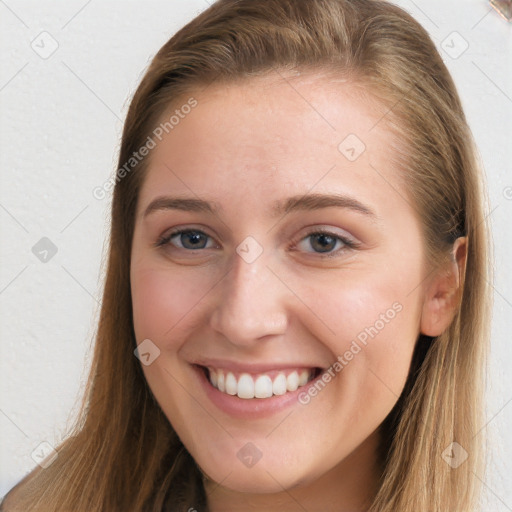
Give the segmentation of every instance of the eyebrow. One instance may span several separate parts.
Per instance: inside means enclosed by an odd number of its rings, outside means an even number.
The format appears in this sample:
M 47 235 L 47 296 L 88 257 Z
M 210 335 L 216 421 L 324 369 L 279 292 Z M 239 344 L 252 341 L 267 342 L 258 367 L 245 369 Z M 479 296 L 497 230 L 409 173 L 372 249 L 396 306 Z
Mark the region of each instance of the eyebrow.
M 294 211 L 309 211 L 332 207 L 348 209 L 371 217 L 377 217 L 373 210 L 356 199 L 347 195 L 335 194 L 307 194 L 289 197 L 284 203 L 277 200 L 272 211 L 275 216 L 284 215 Z
M 191 212 L 203 212 L 212 214 L 216 214 L 220 209 L 213 203 L 201 199 L 177 197 L 158 197 L 150 203 L 143 213 L 143 217 L 146 217 L 150 214 L 156 211 L 167 210 L 179 210 Z
M 272 215 L 276 217 L 296 211 L 310 211 L 333 207 L 342 208 L 350 210 L 374 218 L 378 218 L 373 210 L 356 199 L 349 196 L 338 194 L 320 194 L 315 194 L 298 195 L 287 198 L 285 201 L 276 201 L 273 206 L 272 211 Z M 185 197 L 171 197 L 166 196 L 157 198 L 150 203 L 143 213 L 143 217 L 146 217 L 153 212 L 164 210 L 178 210 L 192 212 L 207 213 L 217 215 L 222 209 L 215 203 L 201 199 Z

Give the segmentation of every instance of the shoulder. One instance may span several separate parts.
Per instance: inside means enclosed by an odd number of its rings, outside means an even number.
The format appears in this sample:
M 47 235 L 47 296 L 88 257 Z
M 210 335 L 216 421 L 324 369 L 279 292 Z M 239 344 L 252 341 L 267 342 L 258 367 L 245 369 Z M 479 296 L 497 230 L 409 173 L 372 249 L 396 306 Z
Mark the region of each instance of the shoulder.
M 28 474 L 12 488 L 8 491 L 6 495 L 0 500 L 0 512 L 21 512 L 20 505 L 20 498 L 22 497 L 28 483 L 41 471 L 42 467 L 37 467 Z
M 1 499 L 0 504 L 0 512 L 14 512 L 16 509 L 16 501 L 17 503 L 16 496 L 17 495 L 16 488 L 18 486 L 15 486 Z

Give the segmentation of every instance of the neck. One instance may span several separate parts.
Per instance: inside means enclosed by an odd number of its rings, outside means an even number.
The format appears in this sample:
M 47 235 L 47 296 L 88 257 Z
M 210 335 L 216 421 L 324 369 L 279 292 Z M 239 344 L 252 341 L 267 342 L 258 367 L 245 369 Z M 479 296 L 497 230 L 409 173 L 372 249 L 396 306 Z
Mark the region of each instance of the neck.
M 251 494 L 234 491 L 208 479 L 205 480 L 205 489 L 208 501 L 208 511 L 213 512 L 237 512 L 241 510 L 256 512 L 302 512 L 306 510 L 328 512 L 363 512 L 367 511 L 376 492 L 380 474 L 377 453 L 379 442 L 379 435 L 377 430 L 348 456 L 336 466 L 316 480 L 306 485 L 301 485 L 272 494 Z

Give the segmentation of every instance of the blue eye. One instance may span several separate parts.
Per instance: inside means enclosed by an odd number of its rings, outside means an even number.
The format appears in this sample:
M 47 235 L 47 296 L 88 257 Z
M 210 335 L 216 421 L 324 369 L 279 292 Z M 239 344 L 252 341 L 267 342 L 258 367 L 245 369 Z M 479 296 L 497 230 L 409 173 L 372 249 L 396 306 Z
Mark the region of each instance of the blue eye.
M 356 248 L 357 244 L 345 237 L 325 231 L 315 231 L 308 234 L 297 242 L 293 241 L 293 247 L 298 247 L 309 239 L 309 247 L 314 250 L 312 252 L 303 247 L 304 252 L 309 253 L 313 252 L 322 258 L 334 257 L 348 249 Z M 189 229 L 184 230 L 176 230 L 164 236 L 157 241 L 155 245 L 159 247 L 171 245 L 178 249 L 191 250 L 193 251 L 215 247 L 215 245 L 208 245 L 209 240 L 213 240 L 210 236 L 199 230 Z
M 181 249 L 188 249 L 195 250 L 208 248 L 206 245 L 207 239 L 211 237 L 198 230 L 179 230 L 171 233 L 163 237 L 157 242 L 157 246 L 163 246 L 171 243 L 172 239 L 177 239 L 177 247 Z
M 310 233 L 300 240 L 297 246 L 304 242 L 309 240 L 309 247 L 313 248 L 313 251 L 304 250 L 306 252 L 313 252 L 317 254 L 321 257 L 332 257 L 337 256 L 339 252 L 356 247 L 355 242 L 336 234 L 323 231 L 315 231 Z

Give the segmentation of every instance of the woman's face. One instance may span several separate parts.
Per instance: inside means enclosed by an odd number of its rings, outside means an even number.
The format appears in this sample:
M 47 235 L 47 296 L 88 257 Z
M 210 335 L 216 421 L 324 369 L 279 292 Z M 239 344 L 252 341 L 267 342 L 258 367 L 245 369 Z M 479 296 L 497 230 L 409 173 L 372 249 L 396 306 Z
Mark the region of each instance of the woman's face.
M 330 475 L 350 474 L 354 486 L 363 469 L 373 467 L 378 439 L 375 432 L 397 401 L 405 383 L 413 350 L 419 334 L 426 274 L 421 227 L 393 161 L 392 136 L 382 119 L 384 110 L 355 94 L 351 85 L 316 76 L 282 78 L 276 75 L 227 86 L 215 84 L 193 94 L 198 105 L 180 110 L 179 120 L 149 153 L 150 163 L 138 201 L 132 252 L 131 275 L 134 328 L 148 385 L 176 432 L 204 472 L 224 488 L 251 493 L 268 493 L 310 484 Z

